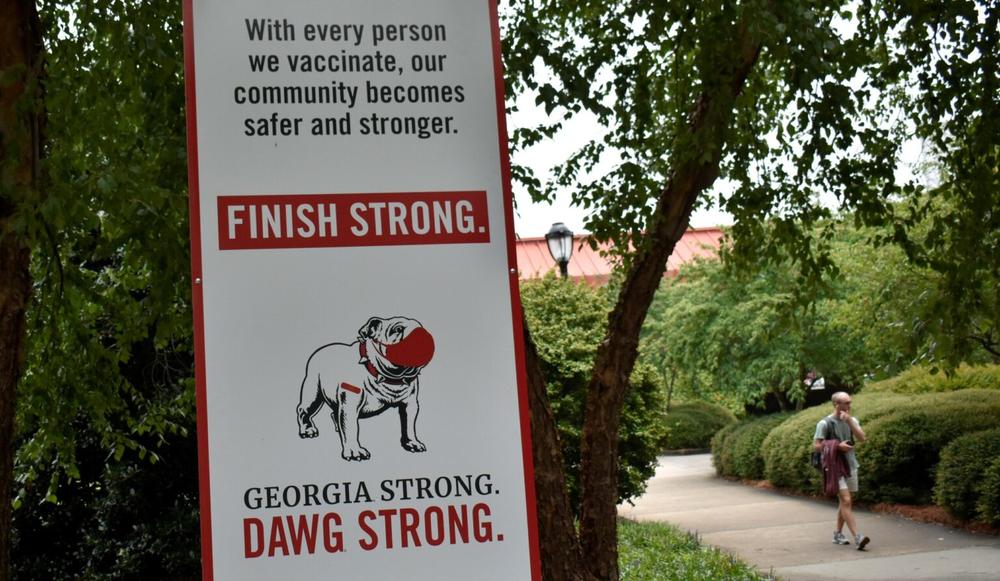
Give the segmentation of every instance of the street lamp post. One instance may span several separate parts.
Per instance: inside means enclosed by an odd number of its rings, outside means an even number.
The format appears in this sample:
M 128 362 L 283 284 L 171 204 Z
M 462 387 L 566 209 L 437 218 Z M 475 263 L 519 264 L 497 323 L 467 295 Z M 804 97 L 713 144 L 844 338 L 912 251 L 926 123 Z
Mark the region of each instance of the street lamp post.
M 552 257 L 559 266 L 561 275 L 564 279 L 568 277 L 568 265 L 573 249 L 573 233 L 561 222 L 554 223 L 549 231 L 545 236 L 550 253 Z

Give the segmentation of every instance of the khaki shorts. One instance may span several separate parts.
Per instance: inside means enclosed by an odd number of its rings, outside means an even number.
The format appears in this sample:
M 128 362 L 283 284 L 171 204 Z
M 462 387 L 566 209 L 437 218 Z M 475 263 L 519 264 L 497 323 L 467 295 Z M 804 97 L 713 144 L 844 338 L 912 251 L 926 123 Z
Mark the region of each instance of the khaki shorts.
M 851 472 L 850 476 L 846 478 L 841 476 L 838 480 L 838 488 L 841 490 L 847 489 L 851 492 L 858 492 L 858 479 L 857 470 Z

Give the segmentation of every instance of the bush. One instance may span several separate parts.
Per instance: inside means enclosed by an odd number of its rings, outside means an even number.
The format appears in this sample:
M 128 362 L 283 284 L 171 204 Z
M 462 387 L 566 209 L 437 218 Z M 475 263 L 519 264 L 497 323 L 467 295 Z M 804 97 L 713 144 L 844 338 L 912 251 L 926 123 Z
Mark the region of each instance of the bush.
M 906 405 L 898 411 L 869 422 L 865 427 L 869 440 L 858 448 L 862 479 L 870 484 L 861 488 L 860 499 L 886 502 L 927 503 L 931 500 L 935 473 L 942 449 L 957 437 L 972 432 L 991 428 L 1000 423 L 1000 392 L 987 390 L 966 390 L 960 394 L 928 394 L 916 397 L 915 405 Z
M 779 413 L 753 419 L 742 423 L 728 441 L 728 445 L 731 449 L 730 458 L 729 475 L 742 479 L 759 480 L 764 478 L 765 467 L 762 452 L 763 442 L 771 431 L 790 417 L 791 413 Z
M 701 401 L 695 401 L 676 405 L 666 414 L 666 425 L 668 432 L 662 443 L 664 449 L 671 450 L 708 448 L 712 438 L 719 430 L 728 425 L 736 422 L 735 416 L 727 409 L 718 405 Z
M 987 389 L 1000 390 L 1000 365 L 990 365 L 970 366 L 962 363 L 951 376 L 941 371 L 932 373 L 932 368 L 925 366 L 915 366 L 892 378 L 873 383 L 865 387 L 865 393 L 884 392 L 906 393 L 910 394 L 940 392 L 948 392 L 966 389 Z
M 809 493 L 816 491 L 820 483 L 819 473 L 808 464 L 812 451 L 812 437 L 815 432 L 815 426 L 822 418 L 831 412 L 831 408 L 824 406 L 817 406 L 797 413 L 771 430 L 764 440 L 762 447 L 762 454 L 765 466 L 764 471 L 765 478 L 775 485 Z
M 742 422 L 730 424 L 722 428 L 714 435 L 710 443 L 712 458 L 712 462 L 717 474 L 721 476 L 731 475 L 731 456 L 732 450 L 729 441 L 735 431 L 744 425 Z
M 979 519 L 993 526 L 1000 526 L 1000 458 L 996 458 L 983 470 L 982 479 L 978 488 L 979 498 L 977 505 L 977 514 Z
M 955 439 L 941 451 L 941 459 L 937 469 L 934 491 L 935 502 L 956 517 L 967 520 L 975 519 L 984 471 L 1000 458 L 1000 428 L 996 428 L 964 435 Z
M 563 280 L 551 275 L 540 280 L 521 282 L 521 298 L 531 334 L 540 356 L 551 406 L 563 446 L 563 456 L 568 490 L 573 508 L 578 508 L 580 445 L 587 387 L 597 346 L 604 336 L 609 306 L 606 288 L 597 289 Z M 645 490 L 645 483 L 654 473 L 659 446 L 664 436 L 665 392 L 657 374 L 646 365 L 636 365 L 626 395 L 619 431 L 619 454 L 618 495 L 620 501 L 640 495 Z

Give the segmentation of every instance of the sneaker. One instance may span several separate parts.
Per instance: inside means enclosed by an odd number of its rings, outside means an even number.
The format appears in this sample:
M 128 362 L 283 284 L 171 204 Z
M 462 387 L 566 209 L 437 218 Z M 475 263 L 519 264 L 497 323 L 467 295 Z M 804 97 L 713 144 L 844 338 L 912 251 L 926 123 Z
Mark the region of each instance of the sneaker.
M 839 531 L 836 531 L 833 536 L 833 543 L 840 545 L 846 545 L 850 544 L 850 543 L 843 533 Z
M 855 541 L 857 546 L 857 550 L 861 551 L 866 549 L 865 548 L 870 541 L 869 537 L 859 533 L 855 537 Z

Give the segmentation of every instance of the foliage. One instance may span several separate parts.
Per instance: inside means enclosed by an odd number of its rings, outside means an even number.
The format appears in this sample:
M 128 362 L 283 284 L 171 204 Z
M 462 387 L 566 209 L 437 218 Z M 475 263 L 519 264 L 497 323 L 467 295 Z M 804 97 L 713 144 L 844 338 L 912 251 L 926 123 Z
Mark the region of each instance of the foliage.
M 920 397 L 921 407 L 908 406 L 896 412 L 869 422 L 865 428 L 869 440 L 858 448 L 858 460 L 862 467 L 861 477 L 871 484 L 859 493 L 861 499 L 885 502 L 928 503 L 931 499 L 935 473 L 941 451 L 951 441 L 964 434 L 993 427 L 1000 423 L 1000 391 L 966 390 L 963 398 L 956 401 L 947 394 L 930 394 Z
M 712 456 L 712 463 L 718 475 L 722 476 L 727 474 L 730 469 L 732 460 L 731 455 L 732 449 L 729 442 L 733 435 L 740 427 L 744 425 L 744 421 L 739 421 L 727 425 L 715 433 L 710 442 L 710 448 Z
M 863 376 L 876 366 L 864 339 L 870 327 L 849 329 L 839 312 L 846 300 L 847 289 L 838 284 L 823 286 L 812 305 L 803 304 L 799 297 L 800 284 L 790 263 L 765 266 L 752 273 L 738 271 L 724 262 L 728 252 L 723 247 L 723 261 L 702 261 L 683 271 L 682 276 L 663 284 L 652 305 L 644 331 L 643 353 L 659 353 L 656 362 L 665 373 L 677 373 L 685 390 L 702 396 L 733 397 L 742 404 L 760 405 L 768 394 L 774 394 L 785 408 L 803 401 L 806 395 L 808 373 L 813 373 L 841 386 L 859 384 Z
M 34 303 L 29 313 L 29 360 L 19 388 L 17 423 L 22 437 L 15 463 L 20 497 L 45 473 L 53 494 L 61 478 L 78 479 L 81 473 L 77 452 L 81 421 L 96 436 L 114 464 L 128 453 L 155 461 L 164 436 L 186 432 L 186 419 L 193 415 L 186 178 L 180 2 L 140 3 L 104 0 L 82 4 L 51 0 L 40 3 L 47 49 L 46 104 L 48 119 L 45 167 L 46 201 L 25 216 L 25 228 L 40 241 L 33 255 Z
M 762 580 L 770 578 L 759 574 L 754 567 L 718 549 L 703 545 L 695 534 L 682 532 L 674 526 L 654 522 L 642 523 L 626 520 L 619 520 L 619 556 L 621 579 L 629 581 L 692 581 L 696 580 L 713 581 L 721 579 L 732 580 Z
M 981 484 L 976 488 L 980 498 L 976 508 L 980 519 L 993 526 L 1000 526 L 1000 458 L 995 458 L 983 471 Z
M 662 449 L 671 450 L 707 448 L 714 434 L 722 428 L 736 421 L 735 417 L 728 409 L 712 403 L 697 401 L 675 405 L 666 415 L 667 434 L 661 445 Z
M 884 392 L 909 393 L 922 393 L 955 391 L 963 389 L 1000 389 L 1000 365 L 991 365 L 977 366 L 961 365 L 950 374 L 938 372 L 933 368 L 926 366 L 915 366 L 895 377 L 867 385 L 864 389 L 865 393 Z
M 577 507 L 579 499 L 580 442 L 586 396 L 586 387 L 589 380 L 596 346 L 603 338 L 607 320 L 608 305 L 607 288 L 594 289 L 585 285 L 573 283 L 550 274 L 542 280 L 521 282 L 521 298 L 526 318 L 543 365 L 552 410 L 557 422 L 572 505 Z M 637 496 L 645 489 L 645 482 L 653 473 L 660 444 L 665 434 L 664 421 L 665 401 L 659 375 L 647 366 L 639 365 L 633 373 L 621 422 L 619 444 L 619 499 L 623 500 Z
M 957 438 L 945 447 L 941 452 L 934 483 L 934 501 L 956 517 L 967 520 L 974 520 L 979 501 L 984 471 L 994 462 L 1000 461 L 1000 428 L 967 434 Z
M 161 461 L 153 465 L 130 455 L 117 462 L 108 462 L 99 435 L 92 433 L 81 423 L 78 438 L 78 461 L 81 471 L 79 479 L 61 481 L 56 490 L 57 502 L 45 502 L 47 492 L 44 486 L 30 488 L 25 495 L 25 501 L 15 513 L 13 531 L 14 579 L 168 579 L 177 580 L 200 578 L 200 560 L 198 498 L 197 453 L 192 429 L 187 437 L 171 437 L 158 447 Z
M 39 1 L 46 52 L 45 106 L 47 114 L 43 201 L 27 200 L 18 227 L 32 244 L 33 303 L 28 313 L 28 360 L 18 388 L 18 403 L 13 561 L 24 578 L 149 578 L 198 570 L 197 505 L 195 492 L 193 364 L 189 277 L 181 7 L 179 2 L 138 3 L 115 0 L 87 2 Z
M 765 467 L 762 452 L 763 443 L 770 431 L 791 417 L 790 413 L 780 413 L 743 420 L 724 436 L 712 441 L 712 450 L 714 464 L 718 475 L 750 480 L 763 480 Z

